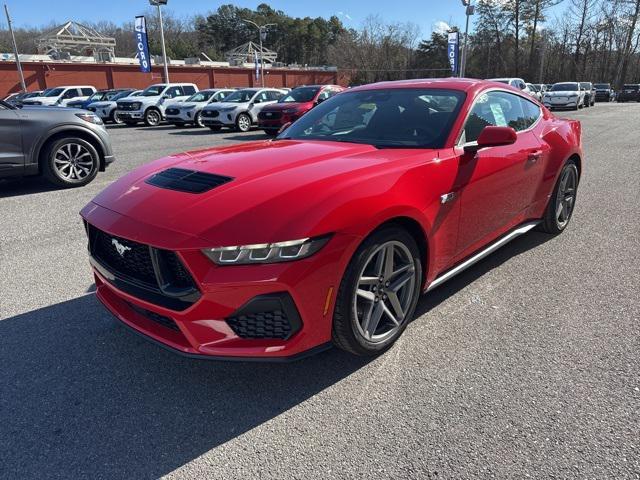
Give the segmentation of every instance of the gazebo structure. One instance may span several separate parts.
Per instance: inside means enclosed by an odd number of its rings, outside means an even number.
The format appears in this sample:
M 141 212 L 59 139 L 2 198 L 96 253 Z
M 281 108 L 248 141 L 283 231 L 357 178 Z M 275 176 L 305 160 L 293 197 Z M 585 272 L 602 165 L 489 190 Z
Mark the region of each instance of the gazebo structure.
M 38 52 L 41 54 L 46 54 L 57 59 L 62 58 L 71 54 L 86 56 L 94 56 L 97 61 L 109 61 L 115 57 L 115 52 L 116 42 L 115 38 L 105 36 L 101 34 L 94 29 L 73 21 L 68 21 L 45 34 L 37 40 Z
M 262 47 L 250 41 L 249 42 L 233 49 L 227 52 L 226 54 L 228 62 L 233 65 L 237 65 L 243 63 L 254 63 L 257 55 L 258 59 L 267 63 L 274 63 L 278 56 L 277 52 L 270 50 L 265 47 Z

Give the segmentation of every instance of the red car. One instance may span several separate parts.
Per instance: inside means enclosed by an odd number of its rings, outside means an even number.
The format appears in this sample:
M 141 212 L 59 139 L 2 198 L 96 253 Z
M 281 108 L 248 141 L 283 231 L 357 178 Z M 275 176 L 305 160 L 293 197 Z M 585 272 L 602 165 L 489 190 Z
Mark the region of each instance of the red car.
M 267 106 L 258 114 L 258 124 L 260 129 L 264 130 L 267 134 L 275 136 L 283 125 L 293 122 L 320 103 L 345 90 L 344 87 L 333 85 L 314 85 L 312 86 L 303 86 L 295 88 L 287 95 L 283 97 L 276 103 Z
M 407 327 L 421 294 L 431 290 L 512 239 L 536 227 L 553 235 L 563 231 L 572 217 L 582 165 L 581 128 L 579 121 L 559 119 L 525 93 L 502 84 L 464 79 L 442 79 L 382 83 L 351 89 L 317 106 L 273 140 L 260 141 L 170 156 L 142 166 L 109 186 L 82 210 L 99 299 L 125 324 L 175 351 L 203 358 L 256 358 L 276 360 L 292 359 L 335 345 L 359 355 L 377 354 L 391 346 Z

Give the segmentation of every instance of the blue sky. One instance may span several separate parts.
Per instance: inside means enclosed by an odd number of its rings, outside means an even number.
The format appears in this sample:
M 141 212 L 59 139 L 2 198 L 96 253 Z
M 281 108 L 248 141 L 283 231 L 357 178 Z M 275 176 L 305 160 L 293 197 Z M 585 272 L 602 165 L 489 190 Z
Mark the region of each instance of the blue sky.
M 460 0 L 404 0 L 393 2 L 386 0 L 349 1 L 345 0 L 324 0 L 320 1 L 290 0 L 254 1 L 169 0 L 168 9 L 179 15 L 190 15 L 214 10 L 222 4 L 231 3 L 244 7 L 254 8 L 261 3 L 266 3 L 293 16 L 329 17 L 337 14 L 347 26 L 358 27 L 367 16 L 377 14 L 387 21 L 410 21 L 420 26 L 423 37 L 430 35 L 432 28 L 442 22 L 464 24 L 464 12 Z M 58 25 L 69 19 L 80 21 L 112 20 L 117 23 L 132 19 L 137 14 L 144 12 L 148 6 L 148 0 L 112 0 L 108 1 L 94 0 L 1 0 L 0 3 L 8 3 L 15 26 L 38 26 L 55 21 Z M 3 14 L 0 21 L 0 27 L 7 27 Z

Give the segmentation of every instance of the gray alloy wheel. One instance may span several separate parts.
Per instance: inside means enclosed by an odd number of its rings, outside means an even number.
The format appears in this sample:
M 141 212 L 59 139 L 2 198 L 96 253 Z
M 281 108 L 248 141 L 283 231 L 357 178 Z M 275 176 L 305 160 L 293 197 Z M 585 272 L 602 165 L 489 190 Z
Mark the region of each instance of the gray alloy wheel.
M 410 310 L 414 297 L 414 290 L 417 274 L 414 264 L 414 260 L 408 248 L 403 243 L 396 241 L 388 241 L 380 246 L 370 254 L 360 271 L 357 288 L 353 296 L 353 309 L 354 321 L 362 338 L 372 343 L 380 343 L 395 335 L 406 320 L 406 313 Z
M 194 125 L 197 127 L 202 128 L 206 127 L 205 126 L 202 120 L 201 116 L 201 112 L 198 112 L 195 117 Z
M 571 165 L 562 171 L 555 199 L 555 215 L 556 223 L 559 229 L 564 229 L 570 220 L 575 204 L 578 179 L 578 173 L 575 165 Z
M 120 117 L 115 110 L 114 110 L 111 115 L 111 121 L 115 124 L 119 125 L 124 123 L 124 122 Z
M 58 186 L 69 187 L 73 187 L 86 185 L 94 179 L 98 172 L 100 159 L 96 149 L 89 143 L 83 139 L 77 138 L 65 138 L 55 142 L 48 147 L 45 153 L 43 168 L 43 173 L 50 182 Z
M 159 125 L 162 119 L 161 113 L 155 108 L 149 108 L 145 113 L 144 121 L 147 126 L 155 126 Z
M 241 132 L 247 132 L 250 130 L 252 122 L 250 116 L 245 113 L 240 113 L 237 118 L 236 123 L 237 129 Z

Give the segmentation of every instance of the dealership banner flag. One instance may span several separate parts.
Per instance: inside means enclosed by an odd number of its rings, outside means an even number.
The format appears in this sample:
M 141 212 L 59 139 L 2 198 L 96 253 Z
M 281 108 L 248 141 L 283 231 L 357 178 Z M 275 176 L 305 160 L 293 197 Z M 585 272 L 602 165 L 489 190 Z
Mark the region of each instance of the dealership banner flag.
M 450 32 L 448 35 L 448 56 L 452 72 L 454 77 L 458 70 L 459 52 L 459 32 Z
M 144 16 L 137 16 L 135 19 L 135 31 L 136 45 L 140 66 L 140 70 L 145 73 L 151 72 L 151 62 L 149 54 L 148 36 L 147 35 L 146 20 Z

